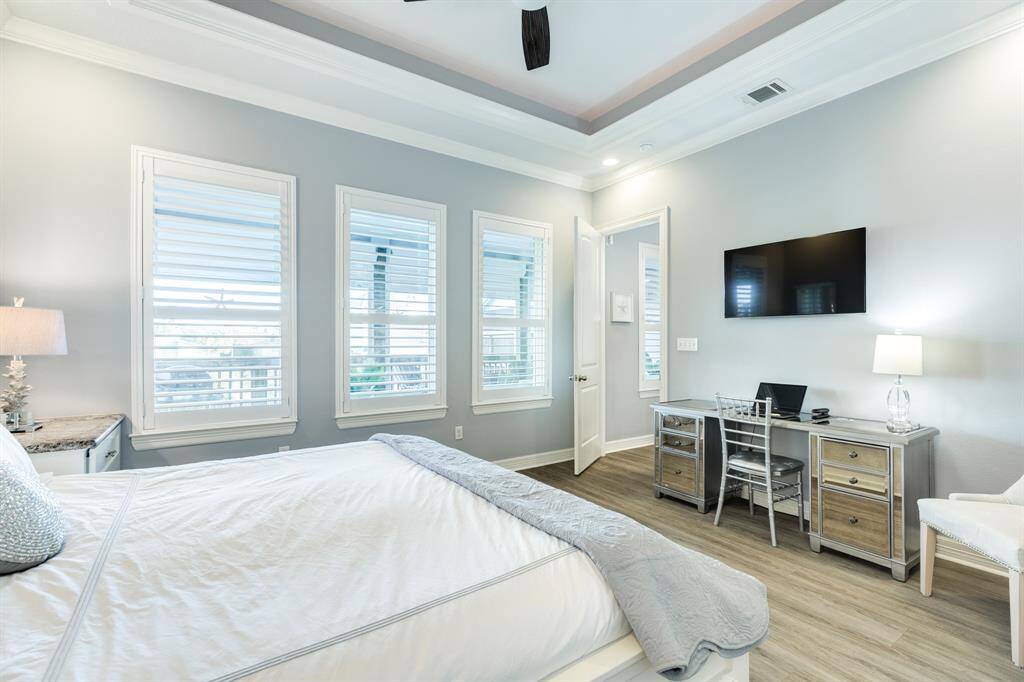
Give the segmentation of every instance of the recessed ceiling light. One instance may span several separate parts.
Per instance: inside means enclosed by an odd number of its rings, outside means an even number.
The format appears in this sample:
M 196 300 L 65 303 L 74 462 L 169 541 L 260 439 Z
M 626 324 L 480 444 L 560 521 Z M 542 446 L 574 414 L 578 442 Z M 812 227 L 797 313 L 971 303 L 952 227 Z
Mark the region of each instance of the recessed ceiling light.
M 619 163 L 619 159 L 614 157 L 609 157 L 602 160 L 602 165 L 606 167 L 611 167 L 616 165 Z

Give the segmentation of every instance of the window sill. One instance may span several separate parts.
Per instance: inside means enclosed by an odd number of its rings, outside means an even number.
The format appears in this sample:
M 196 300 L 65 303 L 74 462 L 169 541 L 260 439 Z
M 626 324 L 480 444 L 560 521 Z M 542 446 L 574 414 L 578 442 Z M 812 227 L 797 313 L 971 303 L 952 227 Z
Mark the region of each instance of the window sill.
M 537 409 L 541 409 L 550 407 L 553 401 L 553 397 L 545 397 L 541 398 L 535 398 L 489 402 L 485 403 L 473 403 L 472 408 L 474 415 L 482 415 L 515 411 Z
M 141 432 L 131 433 L 130 438 L 135 450 L 146 450 L 253 439 L 294 434 L 297 424 L 297 419 L 281 419 L 268 422 L 245 423 L 174 430 Z
M 447 411 L 446 405 L 439 407 L 419 408 L 382 412 L 352 413 L 336 415 L 336 424 L 339 429 L 344 429 L 431 420 L 445 418 Z

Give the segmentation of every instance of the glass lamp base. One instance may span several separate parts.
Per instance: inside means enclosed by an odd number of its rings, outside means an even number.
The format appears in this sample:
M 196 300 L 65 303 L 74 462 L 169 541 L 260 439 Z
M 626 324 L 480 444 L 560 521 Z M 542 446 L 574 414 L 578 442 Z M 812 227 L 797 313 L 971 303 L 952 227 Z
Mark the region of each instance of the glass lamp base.
M 910 395 L 903 384 L 901 375 L 897 375 L 896 381 L 888 393 L 886 403 L 890 416 L 886 423 L 888 431 L 895 433 L 905 433 L 918 428 L 909 421 Z

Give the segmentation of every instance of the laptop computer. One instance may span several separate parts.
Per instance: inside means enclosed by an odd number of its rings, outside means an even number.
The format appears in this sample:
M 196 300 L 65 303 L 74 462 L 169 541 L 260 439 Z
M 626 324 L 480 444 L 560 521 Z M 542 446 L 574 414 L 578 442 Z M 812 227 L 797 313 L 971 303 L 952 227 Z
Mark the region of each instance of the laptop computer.
M 795 420 L 799 419 L 806 392 L 808 386 L 761 382 L 758 387 L 756 399 L 761 400 L 772 398 L 772 416 L 776 418 Z

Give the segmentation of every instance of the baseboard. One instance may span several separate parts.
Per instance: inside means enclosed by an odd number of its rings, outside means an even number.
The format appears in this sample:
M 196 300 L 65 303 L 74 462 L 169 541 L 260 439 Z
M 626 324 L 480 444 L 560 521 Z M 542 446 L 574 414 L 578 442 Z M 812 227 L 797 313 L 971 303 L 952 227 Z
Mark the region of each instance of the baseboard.
M 970 548 L 951 538 L 938 534 L 936 544 L 936 558 L 948 561 L 979 570 L 1004 577 L 1008 575 L 1007 569 Z
M 573 460 L 575 451 L 571 448 L 565 449 L 531 454 L 497 460 L 494 463 L 511 470 L 518 471 Z
M 775 504 L 774 507 L 776 512 L 793 516 L 797 516 L 797 502 L 794 498 Z M 754 502 L 755 506 L 767 507 L 767 495 L 764 491 L 754 490 Z M 810 500 L 804 500 L 804 519 L 809 521 L 810 517 Z M 740 497 L 745 500 L 749 498 L 745 487 L 740 493 Z
M 645 435 L 605 442 L 602 450 L 602 454 L 608 454 L 619 451 L 643 447 L 652 446 L 654 437 L 652 433 Z

